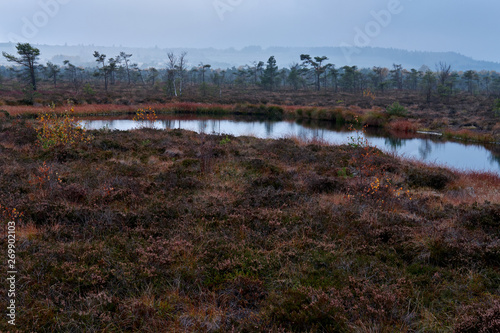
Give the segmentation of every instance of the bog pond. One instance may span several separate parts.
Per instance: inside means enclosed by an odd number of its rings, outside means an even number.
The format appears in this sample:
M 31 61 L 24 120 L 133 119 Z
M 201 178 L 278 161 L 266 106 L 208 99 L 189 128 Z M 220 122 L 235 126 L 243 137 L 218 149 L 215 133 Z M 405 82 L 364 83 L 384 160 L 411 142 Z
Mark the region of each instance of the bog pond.
M 153 123 L 136 122 L 129 117 L 111 118 L 89 118 L 81 122 L 88 129 L 130 130 L 145 127 L 160 129 L 182 129 L 194 131 L 199 133 L 242 136 L 248 135 L 263 138 L 276 139 L 290 137 L 296 137 L 306 140 L 318 139 L 333 144 L 344 144 L 350 142 L 357 141 L 360 134 L 328 122 L 301 122 L 286 120 L 278 121 L 241 117 L 221 118 L 190 115 L 174 115 L 170 116 L 162 116 Z M 447 141 L 437 135 L 427 134 L 405 135 L 390 135 L 381 131 L 372 131 L 368 130 L 364 135 L 370 144 L 386 152 L 393 152 L 400 156 L 454 168 L 459 170 L 482 171 L 488 171 L 500 174 L 500 145 L 467 144 L 458 142 Z

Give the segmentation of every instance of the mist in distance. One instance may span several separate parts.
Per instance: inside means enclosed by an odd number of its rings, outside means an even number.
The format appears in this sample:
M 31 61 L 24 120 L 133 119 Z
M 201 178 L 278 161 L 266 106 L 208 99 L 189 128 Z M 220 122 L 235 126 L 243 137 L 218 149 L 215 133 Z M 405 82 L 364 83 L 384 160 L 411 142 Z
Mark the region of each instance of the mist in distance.
M 290 0 L 223 0 L 145 1 L 117 0 L 98 1 L 54 0 L 28 0 L 24 1 L 2 1 L 0 16 L 0 43 L 13 42 L 28 42 L 34 44 L 115 46 L 132 47 L 241 49 L 252 44 L 264 47 L 343 47 L 347 50 L 356 50 L 361 46 L 444 52 L 453 51 L 476 59 L 498 62 L 500 46 L 496 41 L 497 24 L 500 2 L 485 0 L 473 1 L 442 0 L 438 1 L 426 0 L 364 0 L 352 1 L 312 0 L 308 1 Z

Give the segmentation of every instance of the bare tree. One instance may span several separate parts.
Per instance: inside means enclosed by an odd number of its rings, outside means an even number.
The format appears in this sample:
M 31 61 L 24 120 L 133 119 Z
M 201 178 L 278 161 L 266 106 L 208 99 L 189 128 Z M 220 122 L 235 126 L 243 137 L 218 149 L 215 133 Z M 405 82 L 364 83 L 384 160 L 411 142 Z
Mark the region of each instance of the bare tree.
M 187 68 L 187 62 L 186 58 L 187 52 L 182 52 L 179 57 L 178 60 L 178 64 L 177 66 L 179 79 L 179 95 L 183 96 L 182 95 L 182 91 L 185 73 Z
M 175 97 L 177 97 L 176 79 L 177 73 L 177 58 L 174 54 L 174 53 L 171 52 L 167 54 L 168 59 L 167 72 L 167 77 L 168 85 L 171 91 L 173 90 Z
M 443 86 L 447 83 L 447 81 L 451 74 L 451 65 L 447 65 L 446 62 L 439 62 L 439 64 L 437 66 L 437 76 L 439 84 Z

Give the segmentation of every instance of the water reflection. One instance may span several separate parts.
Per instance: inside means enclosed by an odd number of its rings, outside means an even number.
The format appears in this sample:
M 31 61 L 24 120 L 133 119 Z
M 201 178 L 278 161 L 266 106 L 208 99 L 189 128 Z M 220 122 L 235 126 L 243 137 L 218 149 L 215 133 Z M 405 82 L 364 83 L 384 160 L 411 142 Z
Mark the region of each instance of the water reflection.
M 432 144 L 429 139 L 422 139 L 421 142 L 419 149 L 420 157 L 424 161 L 428 159 L 429 156 L 431 156 L 432 150 Z
M 403 140 L 395 137 L 388 137 L 386 138 L 385 139 L 385 145 L 389 147 L 393 150 L 396 151 L 403 146 Z
M 226 134 L 238 136 L 245 135 L 251 135 L 261 138 L 280 138 L 294 136 L 306 140 L 311 140 L 315 139 L 336 144 L 346 144 L 350 136 L 356 135 L 344 127 L 337 126 L 329 122 L 311 122 L 271 121 L 266 119 L 216 118 L 177 115 L 170 117 L 164 117 L 153 124 L 149 123 L 141 124 L 160 129 L 184 129 L 204 133 Z M 421 135 L 415 136 L 406 134 L 395 136 L 380 130 L 370 130 L 366 134 L 369 143 L 385 151 L 393 151 L 402 156 L 432 163 L 441 164 L 460 169 L 493 171 L 500 174 L 500 147 L 496 145 L 485 146 L 444 141 L 441 137 Z M 89 120 L 81 122 L 89 129 L 96 129 L 107 128 L 111 130 L 131 130 L 138 127 L 138 123 L 130 119 L 106 119 Z

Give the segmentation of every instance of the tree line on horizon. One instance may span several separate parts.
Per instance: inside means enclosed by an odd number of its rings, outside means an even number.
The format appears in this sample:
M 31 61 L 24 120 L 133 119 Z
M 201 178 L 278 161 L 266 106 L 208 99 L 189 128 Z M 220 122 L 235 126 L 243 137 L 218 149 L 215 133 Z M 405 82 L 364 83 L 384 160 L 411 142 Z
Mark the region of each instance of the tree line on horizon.
M 55 64 L 49 61 L 45 64 L 39 63 L 40 50 L 27 43 L 18 43 L 16 47 L 18 56 L 2 52 L 6 60 L 16 65 L 10 67 L 0 66 L 0 87 L 5 80 L 15 80 L 26 84 L 28 90 L 37 91 L 39 82 L 50 82 L 55 88 L 62 83 L 70 85 L 76 94 L 83 92 L 90 94 L 99 89 L 107 91 L 118 85 L 162 88 L 167 96 L 182 96 L 185 85 L 198 86 L 203 95 L 216 90 L 222 96 L 222 86 L 255 87 L 269 91 L 292 90 L 309 90 L 371 94 L 371 92 L 382 94 L 392 91 L 419 91 L 426 96 L 427 102 L 434 95 L 445 98 L 461 92 L 500 96 L 500 73 L 493 71 L 455 71 L 446 62 L 438 62 L 434 71 L 424 65 L 419 69 L 405 69 L 399 64 L 393 64 L 392 68 L 381 67 L 361 68 L 354 66 L 335 67 L 326 56 L 312 56 L 308 54 L 301 54 L 298 62 L 282 68 L 277 67 L 275 56 L 271 56 L 267 61 L 255 61 L 250 64 L 224 69 L 214 68 L 209 64 L 202 63 L 189 67 L 186 51 L 178 55 L 171 53 L 166 54 L 165 66 L 161 68 L 142 68 L 132 61 L 133 54 L 122 52 L 116 56 L 110 57 L 96 50 L 93 55 L 96 62 L 96 67 L 83 67 L 72 64 L 70 60 L 64 60 L 62 64 Z

